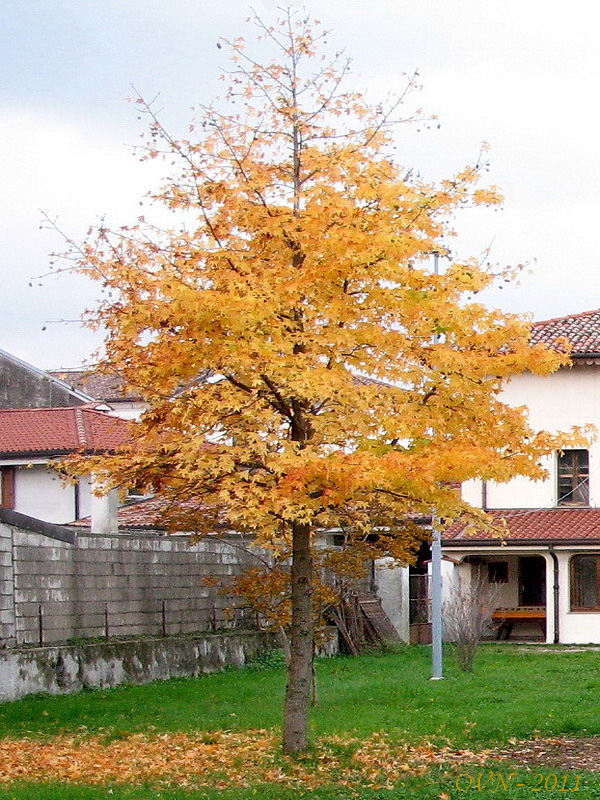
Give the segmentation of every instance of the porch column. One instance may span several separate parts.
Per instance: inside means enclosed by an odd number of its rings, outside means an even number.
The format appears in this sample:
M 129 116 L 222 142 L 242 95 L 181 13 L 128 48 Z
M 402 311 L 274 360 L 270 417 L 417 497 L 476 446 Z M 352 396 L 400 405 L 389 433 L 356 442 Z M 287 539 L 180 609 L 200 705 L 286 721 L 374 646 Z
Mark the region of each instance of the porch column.
M 556 622 L 559 612 L 559 599 L 558 584 L 559 578 L 558 563 L 556 560 L 556 556 L 550 549 L 544 556 L 546 563 L 546 642 L 550 644 L 554 643 L 556 631 Z
M 409 568 L 402 566 L 396 566 L 393 558 L 381 558 L 374 561 L 374 578 L 376 593 L 380 600 L 383 608 L 400 637 L 402 641 L 408 643 L 410 638 L 409 617 L 410 612 L 409 589 Z

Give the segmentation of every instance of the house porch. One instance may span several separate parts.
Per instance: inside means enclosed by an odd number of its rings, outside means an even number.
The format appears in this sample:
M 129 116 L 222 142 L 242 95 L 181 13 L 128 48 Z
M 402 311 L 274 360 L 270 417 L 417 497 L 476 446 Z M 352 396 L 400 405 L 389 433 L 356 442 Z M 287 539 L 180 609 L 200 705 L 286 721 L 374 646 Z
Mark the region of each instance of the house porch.
M 457 588 L 464 592 L 477 581 L 494 609 L 493 626 L 486 639 L 508 639 L 512 641 L 541 641 L 554 642 L 554 561 L 551 554 L 542 550 L 524 549 L 512 550 L 498 545 L 497 549 L 474 547 L 459 553 L 451 552 L 454 569 L 445 588 L 446 599 L 450 600 Z

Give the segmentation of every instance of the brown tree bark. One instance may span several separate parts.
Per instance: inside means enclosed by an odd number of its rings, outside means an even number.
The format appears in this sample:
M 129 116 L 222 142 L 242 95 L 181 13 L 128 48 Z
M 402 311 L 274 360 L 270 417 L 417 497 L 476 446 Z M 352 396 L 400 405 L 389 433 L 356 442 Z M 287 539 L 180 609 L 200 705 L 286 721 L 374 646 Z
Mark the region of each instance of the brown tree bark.
M 288 670 L 284 715 L 283 746 L 284 752 L 288 754 L 298 753 L 308 748 L 308 714 L 311 698 L 312 675 L 314 654 L 313 645 L 312 600 L 312 561 L 310 541 L 311 526 L 304 523 L 292 523 L 292 615 L 291 638 L 291 658 Z

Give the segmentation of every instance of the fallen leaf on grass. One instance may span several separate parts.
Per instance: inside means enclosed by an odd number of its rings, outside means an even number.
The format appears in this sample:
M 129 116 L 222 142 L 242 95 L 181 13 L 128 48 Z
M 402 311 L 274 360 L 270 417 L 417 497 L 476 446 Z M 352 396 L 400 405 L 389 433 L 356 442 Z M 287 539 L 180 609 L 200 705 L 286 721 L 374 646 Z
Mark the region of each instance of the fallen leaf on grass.
M 258 730 L 247 732 L 220 731 L 208 733 L 135 734 L 107 740 L 106 736 L 64 735 L 41 741 L 34 738 L 0 740 L 0 784 L 24 778 L 31 781 L 52 780 L 65 783 L 110 784 L 148 784 L 197 788 L 243 788 L 267 783 L 285 787 L 315 788 L 326 785 L 393 789 L 396 784 L 408 775 L 422 775 L 432 765 L 444 763 L 483 763 L 490 751 L 479 753 L 436 746 L 428 742 L 413 746 L 393 740 L 385 733 L 375 733 L 366 739 L 336 736 L 320 738 L 309 755 L 301 759 L 282 756 L 279 735 L 273 731 Z

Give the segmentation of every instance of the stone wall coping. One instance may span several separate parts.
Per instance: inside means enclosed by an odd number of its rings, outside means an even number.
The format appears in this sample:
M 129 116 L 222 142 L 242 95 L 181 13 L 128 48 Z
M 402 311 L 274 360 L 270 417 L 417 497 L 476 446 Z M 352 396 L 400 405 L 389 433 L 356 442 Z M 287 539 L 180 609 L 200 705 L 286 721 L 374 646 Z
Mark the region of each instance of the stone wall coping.
M 79 650 L 83 649 L 88 650 L 110 648 L 119 648 L 134 644 L 151 644 L 169 642 L 194 642 L 207 640 L 215 641 L 221 638 L 233 639 L 246 637 L 251 638 L 262 635 L 274 635 L 272 631 L 252 629 L 235 628 L 236 629 L 207 632 L 202 631 L 185 634 L 176 634 L 165 636 L 137 635 L 120 637 L 107 640 L 95 641 L 88 639 L 84 639 L 79 642 L 56 642 L 41 646 L 37 645 L 31 645 L 17 646 L 4 649 L 0 649 L 0 659 L 7 657 L 12 653 L 30 654 L 47 652 Z
M 25 531 L 42 535 L 52 539 L 72 544 L 76 544 L 77 535 L 73 530 L 66 526 L 51 523 L 28 516 L 10 509 L 0 508 L 0 522 L 10 526 L 17 527 Z

